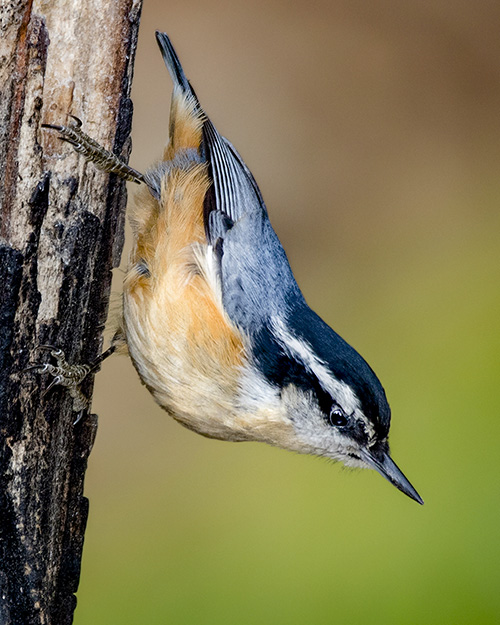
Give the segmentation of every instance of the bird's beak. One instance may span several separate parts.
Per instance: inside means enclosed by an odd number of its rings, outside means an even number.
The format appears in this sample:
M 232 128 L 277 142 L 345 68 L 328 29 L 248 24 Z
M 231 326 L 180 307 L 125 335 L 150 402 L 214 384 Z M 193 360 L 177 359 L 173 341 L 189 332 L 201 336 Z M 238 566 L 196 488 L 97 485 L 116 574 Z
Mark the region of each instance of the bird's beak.
M 361 450 L 361 457 L 368 465 L 377 471 L 397 488 L 418 503 L 423 505 L 424 502 L 415 489 L 395 463 L 391 458 L 387 450 L 375 446 L 371 449 L 365 448 Z

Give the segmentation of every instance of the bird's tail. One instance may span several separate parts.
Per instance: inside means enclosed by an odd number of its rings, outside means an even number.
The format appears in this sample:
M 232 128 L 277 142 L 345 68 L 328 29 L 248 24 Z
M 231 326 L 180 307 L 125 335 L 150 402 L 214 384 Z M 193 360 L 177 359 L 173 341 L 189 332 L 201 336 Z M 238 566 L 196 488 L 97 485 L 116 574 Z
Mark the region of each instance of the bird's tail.
M 188 109 L 197 131 L 200 127 L 201 135 L 196 134 L 197 146 L 203 159 L 209 163 L 210 188 L 205 200 L 204 219 L 207 238 L 211 241 L 216 238 L 211 230 L 210 213 L 215 210 L 225 215 L 232 221 L 238 220 L 246 210 L 257 207 L 266 212 L 261 193 L 251 173 L 235 149 L 225 138 L 221 136 L 205 114 L 193 89 L 187 78 L 177 55 L 167 35 L 157 31 L 156 36 L 163 58 L 174 84 L 172 102 L 170 127 L 171 141 L 174 146 L 180 146 L 187 138 L 178 130 L 187 126 L 182 113 Z M 166 158 L 171 158 L 171 153 L 166 153 Z
M 171 43 L 169 38 L 166 34 L 156 30 L 156 38 L 164 61 L 169 72 L 175 87 L 179 87 L 183 93 L 192 97 L 196 102 L 199 108 L 199 102 L 194 91 L 185 74 L 176 52 Z
M 170 141 L 164 156 L 165 160 L 172 160 L 179 150 L 194 149 L 199 151 L 202 140 L 202 127 L 205 117 L 197 97 L 185 74 L 179 59 L 167 35 L 157 30 L 156 37 L 163 59 L 172 79 L 174 86 L 170 115 Z

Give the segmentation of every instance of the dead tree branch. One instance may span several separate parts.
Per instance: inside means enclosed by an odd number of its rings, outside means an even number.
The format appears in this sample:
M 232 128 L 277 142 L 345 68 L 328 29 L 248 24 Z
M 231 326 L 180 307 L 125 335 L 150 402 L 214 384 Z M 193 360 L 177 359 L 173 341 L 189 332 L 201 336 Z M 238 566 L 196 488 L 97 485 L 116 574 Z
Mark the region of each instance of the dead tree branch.
M 41 123 L 65 123 L 68 112 L 82 119 L 88 132 L 104 146 L 127 158 L 132 114 L 130 92 L 141 5 L 141 0 L 92 1 L 66 0 L 13 0 L 0 7 L 0 261 L 0 562 L 0 622 L 4 625 L 65 625 L 72 622 L 89 501 L 83 497 L 84 474 L 96 431 L 97 416 L 86 414 L 75 427 L 71 396 L 60 386 L 43 395 L 50 380 L 24 370 L 35 359 L 48 357 L 34 352 L 38 344 L 51 344 L 63 349 L 69 362 L 91 362 L 102 350 L 102 332 L 107 314 L 112 268 L 118 264 L 122 246 L 126 192 L 124 182 L 95 169 L 57 139 L 55 135 L 41 129 Z M 82 389 L 91 398 L 93 379 L 90 375 Z

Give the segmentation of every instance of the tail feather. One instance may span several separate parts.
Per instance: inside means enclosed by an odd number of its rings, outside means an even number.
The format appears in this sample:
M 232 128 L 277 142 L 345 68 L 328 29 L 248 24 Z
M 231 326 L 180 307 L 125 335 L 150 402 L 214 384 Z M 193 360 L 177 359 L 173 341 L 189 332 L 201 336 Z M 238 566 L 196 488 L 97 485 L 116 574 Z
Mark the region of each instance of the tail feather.
M 179 59 L 175 50 L 173 47 L 169 38 L 166 34 L 156 30 L 156 37 L 163 59 L 171 77 L 175 87 L 180 87 L 183 93 L 193 98 L 196 102 L 198 108 L 201 108 L 197 97 L 185 74 Z
M 212 123 L 205 114 L 194 91 L 185 74 L 179 59 L 167 35 L 157 31 L 156 36 L 163 58 L 174 84 L 174 91 L 172 103 L 170 130 L 171 139 L 169 148 L 165 155 L 165 159 L 172 159 L 176 149 L 198 147 L 201 158 L 208 163 L 208 172 L 211 184 L 205 197 L 203 213 L 206 235 L 209 242 L 214 243 L 216 238 L 215 233 L 211 233 L 211 222 L 210 215 L 214 210 L 228 217 L 228 222 L 236 222 L 246 213 L 256 210 L 267 211 L 259 189 L 251 173 L 232 145 L 220 135 Z M 192 139 L 198 140 L 198 134 L 193 132 L 189 142 L 182 135 L 180 129 L 192 128 L 197 130 L 201 127 L 202 132 L 197 146 Z M 185 123 L 190 119 L 197 124 Z
M 194 149 L 198 152 L 202 150 L 202 136 L 201 132 L 204 116 L 198 99 L 185 74 L 179 59 L 167 35 L 157 30 L 156 37 L 163 59 L 172 79 L 174 86 L 172 97 L 170 116 L 170 140 L 164 155 L 165 161 L 172 161 L 182 151 Z

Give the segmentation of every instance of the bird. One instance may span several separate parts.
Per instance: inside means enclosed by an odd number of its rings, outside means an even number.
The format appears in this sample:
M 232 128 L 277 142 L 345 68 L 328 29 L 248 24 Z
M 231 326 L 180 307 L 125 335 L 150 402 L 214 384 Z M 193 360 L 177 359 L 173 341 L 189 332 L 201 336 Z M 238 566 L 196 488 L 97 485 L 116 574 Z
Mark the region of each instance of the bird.
M 233 145 L 218 132 L 203 108 L 166 33 L 155 32 L 160 51 L 173 82 L 168 141 L 162 159 L 142 175 L 86 136 L 77 117 L 69 126 L 44 125 L 60 131 L 60 137 L 101 168 L 141 184 L 130 218 L 134 242 L 123 286 L 123 311 L 109 352 L 128 352 L 141 380 L 158 404 L 177 422 L 203 436 L 226 441 L 260 441 L 287 450 L 332 459 L 349 467 L 372 468 L 412 499 L 423 505 L 421 497 L 390 456 L 388 438 L 392 413 L 383 386 L 365 359 L 309 307 L 293 275 L 286 253 L 271 224 L 266 206 L 254 177 Z M 64 377 L 64 367 L 57 367 L 58 376 Z M 65 364 L 56 350 L 59 365 Z

